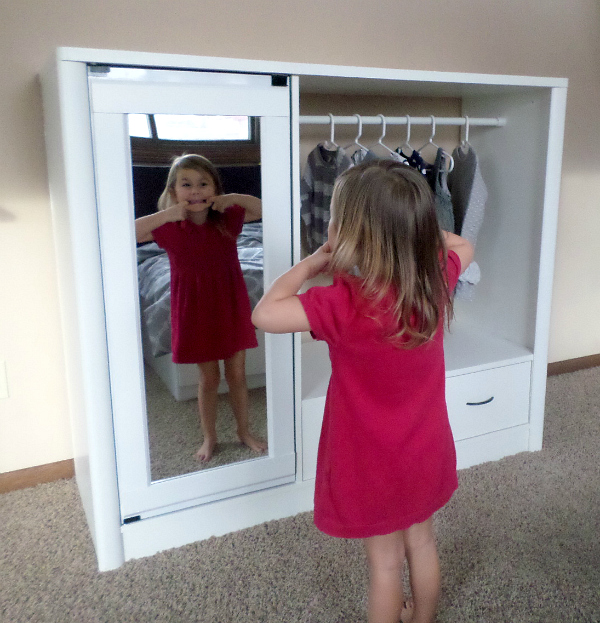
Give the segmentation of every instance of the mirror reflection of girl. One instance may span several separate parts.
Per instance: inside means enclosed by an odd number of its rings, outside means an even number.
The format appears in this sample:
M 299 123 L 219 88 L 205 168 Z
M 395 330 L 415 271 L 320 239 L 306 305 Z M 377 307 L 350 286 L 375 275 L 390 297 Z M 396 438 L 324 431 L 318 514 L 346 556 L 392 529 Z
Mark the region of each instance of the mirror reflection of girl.
M 245 350 L 258 346 L 254 327 L 251 322 L 251 307 L 237 253 L 236 239 L 244 223 L 260 219 L 262 215 L 261 199 L 248 195 L 224 194 L 218 172 L 209 160 L 199 155 L 191 154 L 174 159 L 165 188 L 158 202 L 159 212 L 135 220 L 137 242 L 154 241 L 167 251 L 171 268 L 171 298 L 172 354 L 174 363 L 196 363 L 199 369 L 198 405 L 204 440 L 196 455 L 197 461 L 206 462 L 211 459 L 217 443 L 216 422 L 220 377 L 219 360 L 224 362 L 225 377 L 229 387 L 229 395 L 240 441 L 256 452 L 266 452 L 266 443 L 251 434 L 248 417 L 248 394 L 245 371 Z
M 432 520 L 434 513 L 446 504 L 457 487 L 456 454 L 445 401 L 444 326 L 452 311 L 451 292 L 474 255 L 470 242 L 438 228 L 433 197 L 423 176 L 409 167 L 387 159 L 358 165 L 341 174 L 334 187 L 328 242 L 276 280 L 252 312 L 255 326 L 273 333 L 308 331 L 328 344 L 332 367 L 318 453 L 314 516 L 316 527 L 334 537 L 364 539 L 370 578 L 368 623 L 430 623 L 434 620 L 440 585 L 440 572 Z M 306 281 L 325 271 L 334 274 L 333 284 L 297 294 Z M 412 601 L 404 602 L 402 576 L 405 557 L 409 564 Z

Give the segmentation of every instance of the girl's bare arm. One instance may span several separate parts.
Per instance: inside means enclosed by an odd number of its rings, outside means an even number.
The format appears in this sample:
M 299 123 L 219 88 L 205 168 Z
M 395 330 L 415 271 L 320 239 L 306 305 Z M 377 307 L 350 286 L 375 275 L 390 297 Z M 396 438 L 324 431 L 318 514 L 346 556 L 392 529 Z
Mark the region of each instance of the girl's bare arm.
M 444 231 L 444 240 L 447 250 L 452 250 L 458 255 L 461 263 L 461 275 L 473 260 L 474 252 L 474 247 L 469 241 L 453 233 Z
M 263 296 L 253 311 L 252 320 L 256 327 L 270 333 L 285 333 L 310 330 L 310 325 L 302 304 L 296 295 L 304 283 L 326 269 L 331 257 L 331 253 L 328 242 L 313 254 L 297 264 L 277 279 Z

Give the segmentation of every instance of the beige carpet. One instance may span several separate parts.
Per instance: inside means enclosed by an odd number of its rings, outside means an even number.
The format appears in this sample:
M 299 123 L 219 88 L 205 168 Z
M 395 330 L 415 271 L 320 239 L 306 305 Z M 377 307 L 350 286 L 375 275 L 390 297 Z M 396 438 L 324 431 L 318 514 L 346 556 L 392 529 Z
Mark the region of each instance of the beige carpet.
M 0 622 L 5 623 L 129 622 L 276 623 L 359 623 L 365 621 L 366 573 L 361 543 L 322 536 L 313 526 L 310 512 L 128 563 L 116 571 L 99 574 L 74 482 L 61 481 L 0 496 Z M 436 518 L 444 581 L 438 623 L 510 623 L 600 623 L 600 368 L 549 379 L 545 449 L 538 453 L 526 453 L 459 472 L 461 487 L 451 502 Z

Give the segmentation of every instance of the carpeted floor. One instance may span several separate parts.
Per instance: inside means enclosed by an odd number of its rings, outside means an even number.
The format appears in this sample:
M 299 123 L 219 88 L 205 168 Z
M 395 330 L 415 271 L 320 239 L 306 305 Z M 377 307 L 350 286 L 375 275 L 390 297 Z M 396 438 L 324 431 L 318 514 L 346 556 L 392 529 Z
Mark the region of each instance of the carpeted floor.
M 356 623 L 365 622 L 366 574 L 361 542 L 327 538 L 313 527 L 311 512 L 127 563 L 118 570 L 101 574 L 96 571 L 95 558 L 74 481 L 61 481 L 0 496 L 0 619 L 1 623 L 182 622 L 221 623 Z M 600 623 L 600 368 L 549 378 L 545 448 L 540 453 L 527 453 L 460 471 L 461 487 L 449 505 L 438 514 L 436 521 L 444 580 L 438 623 L 530 623 Z
M 228 393 L 219 395 L 217 418 L 217 432 L 219 441 L 211 461 L 204 463 L 198 462 L 194 457 L 201 444 L 203 439 L 200 427 L 197 399 L 179 402 L 175 400 L 164 384 L 150 366 L 145 365 L 146 402 L 148 417 L 148 436 L 150 455 L 152 480 L 154 481 L 221 466 L 241 461 L 254 459 L 260 456 L 239 441 L 236 431 L 236 424 L 230 402 Z M 258 438 L 267 441 L 266 391 L 264 387 L 249 390 L 248 415 L 251 432 Z

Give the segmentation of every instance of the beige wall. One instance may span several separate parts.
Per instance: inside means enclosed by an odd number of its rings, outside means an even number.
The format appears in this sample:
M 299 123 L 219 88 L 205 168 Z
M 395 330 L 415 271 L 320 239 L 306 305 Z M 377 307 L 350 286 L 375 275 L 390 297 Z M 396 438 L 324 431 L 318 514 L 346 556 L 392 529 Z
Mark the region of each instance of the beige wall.
M 394 0 L 367 2 L 363 0 L 293 0 L 205 0 L 106 0 L 97 3 L 86 0 L 2 0 L 0 31 L 0 279 L 0 360 L 6 361 L 10 397 L 0 400 L 0 473 L 72 457 L 61 344 L 56 277 L 43 140 L 42 109 L 37 74 L 56 46 L 70 46 L 398 68 L 568 77 L 570 82 L 552 322 L 550 361 L 600 353 L 600 289 L 595 248 L 600 237 L 600 123 L 596 108 L 600 97 L 600 6 L 596 0 L 454 0 L 450 2 Z

